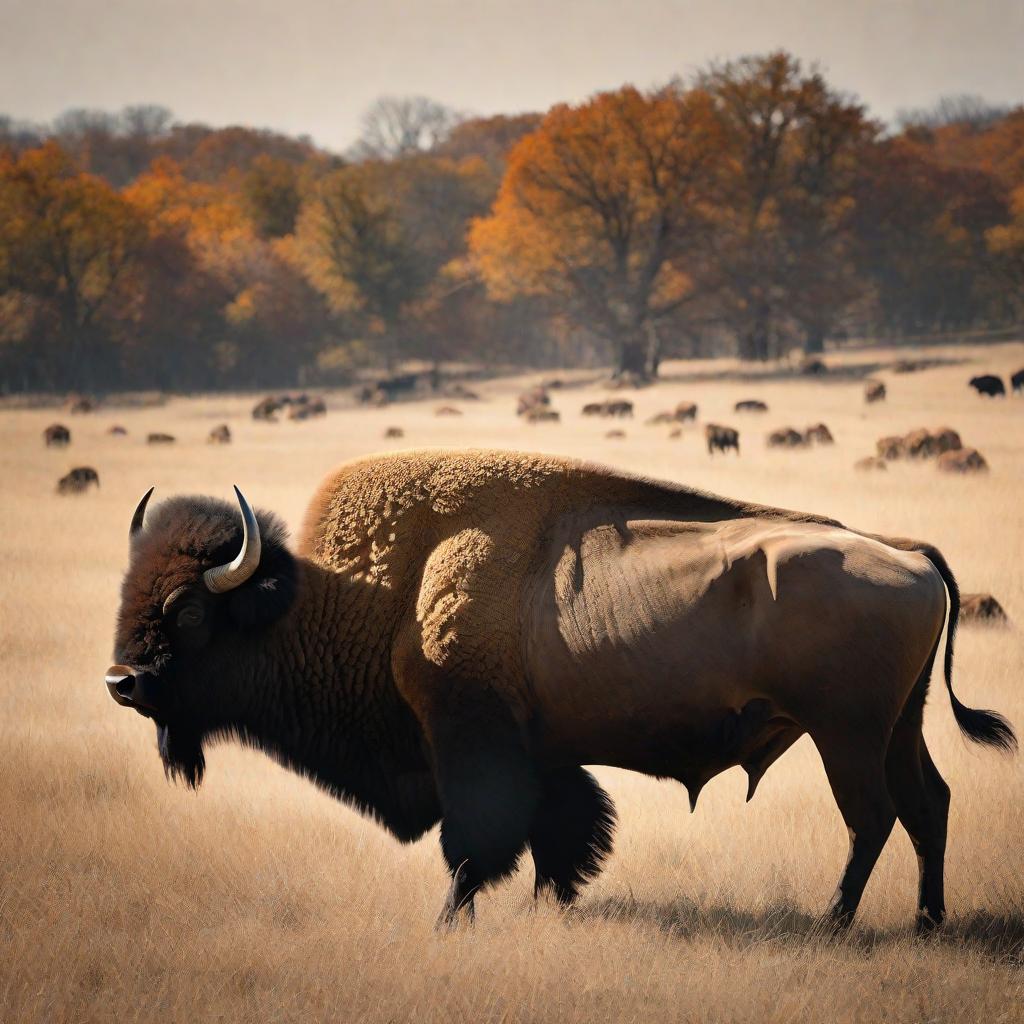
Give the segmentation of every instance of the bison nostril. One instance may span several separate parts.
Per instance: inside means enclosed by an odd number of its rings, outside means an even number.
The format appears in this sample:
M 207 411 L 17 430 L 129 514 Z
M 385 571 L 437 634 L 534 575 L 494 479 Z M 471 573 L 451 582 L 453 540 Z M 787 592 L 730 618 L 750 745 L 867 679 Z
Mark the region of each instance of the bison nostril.
M 134 689 L 134 678 L 129 676 L 121 679 L 115 684 L 115 689 L 120 696 L 129 697 Z

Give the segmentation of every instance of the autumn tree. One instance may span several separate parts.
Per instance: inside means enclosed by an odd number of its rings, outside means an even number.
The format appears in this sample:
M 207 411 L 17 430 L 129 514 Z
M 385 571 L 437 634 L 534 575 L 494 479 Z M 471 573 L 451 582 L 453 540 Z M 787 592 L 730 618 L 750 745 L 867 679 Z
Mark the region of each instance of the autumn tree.
M 456 111 L 424 96 L 385 96 L 377 99 L 363 114 L 361 136 L 353 148 L 352 157 L 358 160 L 388 160 L 430 151 L 444 141 L 452 129 L 463 118 Z
M 647 94 L 630 87 L 599 95 L 577 107 L 563 105 L 552 108 L 536 132 L 523 138 L 509 156 L 508 170 L 490 216 L 475 222 L 470 231 L 471 250 L 492 296 L 502 300 L 524 294 L 554 297 L 572 322 L 604 337 L 615 352 L 616 372 L 648 376 L 657 364 L 657 328 L 690 298 L 702 240 L 712 219 L 724 148 L 721 124 L 706 93 L 671 91 Z
M 455 162 L 425 156 L 396 161 L 354 164 L 321 178 L 299 217 L 296 233 L 296 252 L 311 282 L 323 293 L 335 313 L 358 317 L 374 346 L 390 362 L 397 357 L 409 333 L 404 322 L 416 303 L 426 301 L 441 269 L 463 252 L 465 227 L 468 219 L 484 210 L 487 195 L 480 162 Z
M 102 319 L 140 250 L 145 234 L 144 224 L 130 204 L 100 179 L 77 171 L 66 154 L 54 142 L 14 157 L 0 157 L 0 292 L 18 294 L 45 311 L 53 332 L 39 352 L 40 359 L 48 364 L 47 372 L 53 384 L 76 387 L 95 386 L 104 361 Z
M 821 351 L 826 334 L 858 291 L 849 250 L 853 191 L 859 157 L 878 131 L 859 104 L 831 90 L 818 72 L 804 73 L 799 61 L 782 52 L 762 57 L 750 57 L 716 66 L 698 76 L 699 85 L 712 95 L 732 157 L 728 190 L 715 240 L 722 318 L 737 334 L 741 357 L 761 360 L 778 354 L 790 323 L 799 328 L 807 351 Z
M 282 237 L 293 233 L 301 202 L 299 169 L 291 162 L 264 154 L 254 158 L 243 178 L 241 187 L 244 207 L 258 234 L 265 239 Z
M 963 328 L 985 320 L 992 296 L 988 294 L 993 278 L 988 238 L 990 230 L 1006 221 L 1007 211 L 1001 188 L 992 175 L 977 169 L 942 166 L 923 148 L 906 138 L 895 138 L 878 145 L 865 157 L 860 168 L 853 222 L 858 272 L 874 293 L 876 327 L 887 333 L 909 334 Z
M 992 256 L 996 280 L 1003 303 L 1003 308 L 999 310 L 1005 320 L 1018 320 L 1024 317 L 1024 184 L 1020 184 L 1013 192 L 1010 198 L 1010 216 L 1005 223 L 995 225 L 986 232 L 986 244 Z

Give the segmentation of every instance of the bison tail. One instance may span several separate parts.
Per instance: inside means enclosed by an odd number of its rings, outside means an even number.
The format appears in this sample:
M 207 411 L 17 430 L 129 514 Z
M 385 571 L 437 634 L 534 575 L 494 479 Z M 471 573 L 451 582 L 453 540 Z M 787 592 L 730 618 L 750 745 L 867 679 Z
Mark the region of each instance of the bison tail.
M 930 560 L 942 578 L 947 589 L 949 600 L 948 624 L 944 657 L 944 676 L 955 719 L 962 733 L 972 741 L 1008 752 L 1017 750 L 1017 739 L 1010 723 L 999 713 L 989 710 L 973 709 L 963 704 L 955 695 L 952 685 L 952 674 L 954 641 L 960 613 L 960 596 L 957 582 L 943 555 L 936 548 L 926 544 L 918 544 L 914 547 Z

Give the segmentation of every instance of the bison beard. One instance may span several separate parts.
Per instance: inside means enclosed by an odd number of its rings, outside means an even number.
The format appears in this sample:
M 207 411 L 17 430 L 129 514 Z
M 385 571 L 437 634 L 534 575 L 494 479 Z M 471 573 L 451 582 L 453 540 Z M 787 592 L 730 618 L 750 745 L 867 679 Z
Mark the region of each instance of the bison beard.
M 157 722 L 156 726 L 157 744 L 167 778 L 172 781 L 180 779 L 193 789 L 197 789 L 202 781 L 205 770 L 205 759 L 202 746 L 202 738 L 196 730 L 182 723 L 169 724 Z

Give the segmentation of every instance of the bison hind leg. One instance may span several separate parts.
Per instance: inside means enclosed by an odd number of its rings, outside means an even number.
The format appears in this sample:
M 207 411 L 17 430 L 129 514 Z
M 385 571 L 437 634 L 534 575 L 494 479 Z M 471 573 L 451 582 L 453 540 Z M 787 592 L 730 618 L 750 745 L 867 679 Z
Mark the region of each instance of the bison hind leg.
M 589 772 L 577 765 L 548 773 L 544 778 L 541 798 L 530 834 L 530 843 L 536 870 L 535 896 L 550 888 L 561 905 L 569 905 L 575 900 L 581 886 L 595 877 L 612 848 L 616 816 L 611 799 Z

